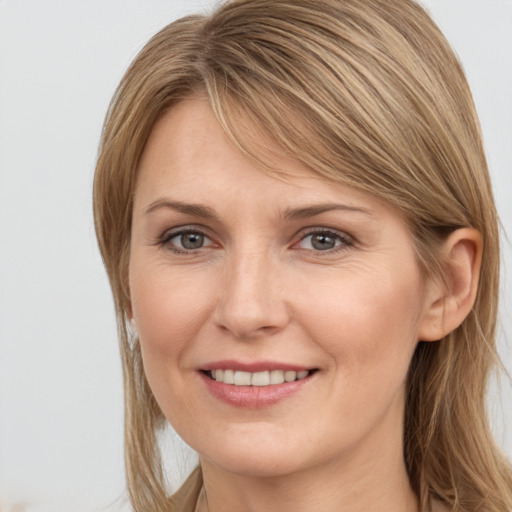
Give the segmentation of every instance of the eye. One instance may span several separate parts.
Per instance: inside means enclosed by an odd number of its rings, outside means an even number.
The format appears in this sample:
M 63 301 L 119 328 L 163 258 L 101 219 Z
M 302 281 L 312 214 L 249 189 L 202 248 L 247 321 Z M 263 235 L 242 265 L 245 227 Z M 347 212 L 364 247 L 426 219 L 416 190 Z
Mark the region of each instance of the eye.
M 352 245 L 351 239 L 346 235 L 328 230 L 316 230 L 318 231 L 313 231 L 304 236 L 298 243 L 296 247 L 300 249 L 319 251 L 330 251 L 344 248 Z
M 181 253 L 192 251 L 213 245 L 213 241 L 200 231 L 191 229 L 185 229 L 183 230 L 175 231 L 165 234 L 160 244 L 167 247 L 176 252 Z

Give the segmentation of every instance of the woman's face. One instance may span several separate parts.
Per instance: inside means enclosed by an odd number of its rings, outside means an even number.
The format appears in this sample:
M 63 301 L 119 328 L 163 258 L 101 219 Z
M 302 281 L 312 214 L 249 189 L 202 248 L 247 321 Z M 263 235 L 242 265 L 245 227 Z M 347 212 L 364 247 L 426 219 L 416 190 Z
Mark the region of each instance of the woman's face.
M 146 376 L 163 413 L 182 438 L 197 451 L 204 462 L 237 474 L 274 476 L 358 459 L 365 464 L 384 452 L 401 450 L 405 382 L 410 360 L 427 319 L 429 287 L 420 274 L 409 232 L 402 218 L 392 207 L 370 195 L 317 177 L 301 164 L 287 157 L 276 157 L 275 165 L 282 173 L 281 179 L 267 174 L 245 158 L 228 141 L 206 101 L 192 98 L 177 105 L 157 123 L 144 150 L 135 195 L 129 277 L 133 315 L 140 339 Z

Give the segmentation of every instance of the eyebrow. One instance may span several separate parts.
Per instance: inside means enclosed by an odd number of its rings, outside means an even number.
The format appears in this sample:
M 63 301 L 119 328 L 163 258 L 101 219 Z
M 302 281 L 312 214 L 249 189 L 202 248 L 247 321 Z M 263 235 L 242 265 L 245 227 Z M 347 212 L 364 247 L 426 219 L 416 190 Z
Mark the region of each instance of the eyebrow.
M 359 213 L 372 217 L 374 216 L 371 211 L 367 209 L 359 207 L 336 203 L 323 203 L 304 207 L 286 208 L 281 215 L 282 220 L 297 220 L 312 217 L 330 211 L 343 211 Z M 145 211 L 146 216 L 147 215 L 161 208 L 166 208 L 174 210 L 184 214 L 209 219 L 214 219 L 218 217 L 212 208 L 203 205 L 172 200 L 165 198 L 155 200 L 150 204 Z
M 186 203 L 178 201 L 166 199 L 158 199 L 149 205 L 145 211 L 146 216 L 147 215 L 159 209 L 164 208 L 172 209 L 181 213 L 208 219 L 216 218 L 216 215 L 213 209 L 202 205 L 191 203 Z
M 367 209 L 359 207 L 336 203 L 322 203 L 324 204 L 313 205 L 305 207 L 293 208 L 288 208 L 283 212 L 282 217 L 285 220 L 295 220 L 312 217 L 330 211 L 343 211 L 361 213 L 370 217 L 374 217 L 371 211 Z

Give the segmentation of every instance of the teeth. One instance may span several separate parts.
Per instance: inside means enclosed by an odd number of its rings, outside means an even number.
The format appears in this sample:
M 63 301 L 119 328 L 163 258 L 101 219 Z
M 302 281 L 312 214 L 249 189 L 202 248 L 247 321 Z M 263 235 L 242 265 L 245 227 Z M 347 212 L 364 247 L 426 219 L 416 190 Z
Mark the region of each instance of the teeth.
M 299 372 L 287 370 L 277 370 L 257 372 L 254 373 L 242 371 L 236 371 L 228 369 L 226 370 L 211 370 L 210 375 L 213 380 L 227 384 L 232 384 L 238 386 L 260 386 L 277 385 L 286 382 L 291 382 L 303 379 L 309 375 L 311 371 L 305 370 Z
M 297 376 L 297 372 L 293 371 L 287 371 L 285 372 L 284 373 L 284 378 L 286 382 L 291 382 L 295 380 Z
M 251 385 L 251 373 L 242 371 L 236 371 L 234 375 L 234 384 L 240 386 L 246 386 Z
M 251 384 L 254 386 L 268 386 L 270 383 L 270 375 L 268 371 L 265 371 L 261 372 L 253 373 L 251 379 Z
M 229 370 L 224 370 L 223 382 L 227 384 L 234 384 L 234 372 L 235 371 L 227 369 Z
M 280 384 L 284 383 L 284 372 L 280 370 L 274 370 L 270 372 L 270 384 Z

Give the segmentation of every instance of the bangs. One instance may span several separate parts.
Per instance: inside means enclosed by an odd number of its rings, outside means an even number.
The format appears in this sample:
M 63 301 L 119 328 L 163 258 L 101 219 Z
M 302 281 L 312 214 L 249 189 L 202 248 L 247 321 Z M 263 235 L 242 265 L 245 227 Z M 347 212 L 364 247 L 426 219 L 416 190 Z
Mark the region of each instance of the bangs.
M 203 50 L 199 65 L 208 99 L 222 127 L 235 146 L 249 158 L 271 172 L 280 174 L 274 163 L 276 146 L 321 176 L 369 192 L 386 200 L 404 213 L 407 218 L 426 219 L 443 227 L 468 224 L 451 206 L 453 198 L 448 180 L 440 180 L 438 173 L 444 153 L 454 148 L 443 148 L 452 137 L 447 137 L 443 117 L 437 114 L 434 97 L 425 94 L 425 84 L 433 80 L 419 64 L 420 60 L 416 50 L 393 25 L 376 14 L 372 25 L 358 11 L 357 7 L 323 4 L 314 17 L 309 9 L 306 17 L 300 1 L 293 5 L 273 3 L 273 16 L 265 16 L 265 1 L 244 8 L 243 2 L 233 2 L 233 9 L 228 5 L 202 28 Z M 438 219 L 434 221 L 430 207 L 422 211 L 417 198 L 426 194 L 438 203 Z M 405 60 L 415 62 L 408 68 L 399 62 Z M 431 138 L 433 132 L 438 134 L 439 142 Z

